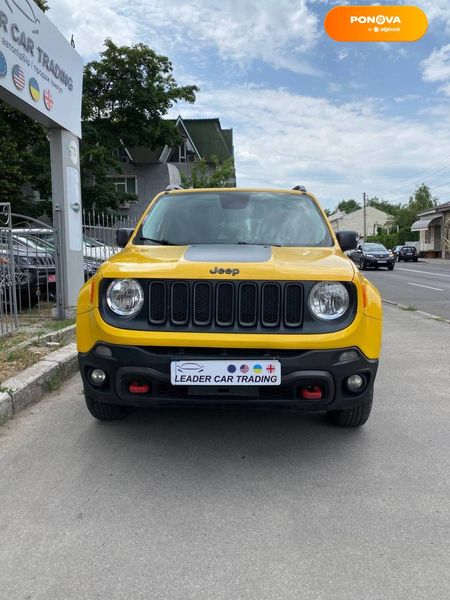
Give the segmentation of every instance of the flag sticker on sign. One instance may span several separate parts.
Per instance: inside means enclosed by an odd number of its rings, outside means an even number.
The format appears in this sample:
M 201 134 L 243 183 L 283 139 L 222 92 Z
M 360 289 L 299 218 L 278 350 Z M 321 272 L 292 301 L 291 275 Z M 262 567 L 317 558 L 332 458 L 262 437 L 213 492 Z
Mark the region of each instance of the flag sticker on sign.
M 19 91 L 23 90 L 25 86 L 25 77 L 24 73 L 22 69 L 19 65 L 16 64 L 13 68 L 12 73 L 13 80 L 16 87 Z
M 7 75 L 7 71 L 8 71 L 6 59 L 3 53 L 1 51 L 0 54 L 0 77 L 4 77 Z
M 44 92 L 44 103 L 47 110 L 50 111 L 52 110 L 54 102 L 51 92 L 48 88 Z
M 41 94 L 39 85 L 35 78 L 31 78 L 29 82 L 29 89 L 31 96 L 36 103 L 40 100 Z

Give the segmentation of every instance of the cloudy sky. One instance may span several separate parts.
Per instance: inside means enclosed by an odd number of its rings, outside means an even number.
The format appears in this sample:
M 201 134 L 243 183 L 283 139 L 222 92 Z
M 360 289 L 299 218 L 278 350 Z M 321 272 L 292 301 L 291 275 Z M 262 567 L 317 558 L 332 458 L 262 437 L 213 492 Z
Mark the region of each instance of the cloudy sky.
M 394 202 L 405 202 L 418 183 L 426 182 L 441 201 L 450 201 L 450 0 L 425 0 L 414 2 L 426 12 L 430 27 L 425 37 L 415 43 L 382 44 L 351 44 L 334 42 L 324 33 L 323 22 L 326 12 L 336 4 L 374 4 L 358 0 L 354 2 L 327 0 L 102 0 L 50 0 L 51 9 L 48 15 L 67 37 L 74 35 L 77 48 L 86 61 L 97 56 L 107 36 L 120 45 L 143 42 L 172 59 L 176 78 L 183 84 L 196 84 L 201 88 L 196 105 L 178 105 L 173 112 L 184 117 L 219 117 L 223 127 L 234 128 L 238 185 L 245 186 L 291 187 L 299 183 L 316 193 L 324 206 L 332 208 L 343 198 L 361 199 L 363 192 Z M 411 4 L 406 2 L 391 0 L 387 4 Z

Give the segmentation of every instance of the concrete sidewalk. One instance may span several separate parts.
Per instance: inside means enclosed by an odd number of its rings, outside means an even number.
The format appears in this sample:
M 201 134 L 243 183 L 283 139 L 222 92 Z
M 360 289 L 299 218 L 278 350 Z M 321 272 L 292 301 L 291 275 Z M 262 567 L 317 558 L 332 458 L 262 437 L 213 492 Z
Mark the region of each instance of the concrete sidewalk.
M 432 258 L 419 258 L 419 263 L 426 263 L 436 265 L 438 266 L 441 265 L 446 267 L 450 267 L 450 259 Z

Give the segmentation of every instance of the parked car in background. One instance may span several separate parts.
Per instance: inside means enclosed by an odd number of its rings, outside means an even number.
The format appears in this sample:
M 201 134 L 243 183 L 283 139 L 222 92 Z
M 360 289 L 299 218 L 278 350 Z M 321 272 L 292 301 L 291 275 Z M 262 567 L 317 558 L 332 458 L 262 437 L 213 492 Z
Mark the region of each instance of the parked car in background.
M 393 252 L 387 250 L 382 244 L 373 242 L 364 243 L 358 244 L 357 248 L 349 253 L 351 260 L 356 263 L 361 270 L 364 270 L 370 267 L 375 268 L 385 267 L 389 270 L 394 270 L 395 258 Z
M 84 234 L 83 236 L 83 253 L 85 258 L 91 258 L 103 261 L 109 258 L 117 252 L 117 248 L 112 247 Z M 14 228 L 13 232 L 16 235 L 24 235 L 28 237 L 30 236 L 50 243 L 54 245 L 54 232 L 52 229 L 38 228 Z
M 0 258 L 1 268 L 0 284 L 4 287 L 10 284 L 11 272 L 11 259 L 14 264 L 14 277 L 19 303 L 34 305 L 39 299 L 50 299 L 55 296 L 56 280 L 56 272 L 54 250 L 43 242 L 35 238 L 12 234 L 7 231 L 0 231 Z
M 402 245 L 398 245 L 393 248 L 392 251 L 395 257 L 398 262 L 403 261 L 407 262 L 408 261 L 418 262 L 418 258 L 419 256 L 417 250 L 414 246 Z
M 101 264 L 115 253 L 116 249 L 110 246 L 104 244 L 94 239 L 84 235 L 83 240 L 84 274 L 86 280 L 96 273 Z M 55 235 L 53 229 L 39 228 L 14 228 L 13 232 L 15 236 L 19 236 L 23 238 L 33 240 L 34 243 L 39 244 L 43 246 L 54 254 L 55 250 Z

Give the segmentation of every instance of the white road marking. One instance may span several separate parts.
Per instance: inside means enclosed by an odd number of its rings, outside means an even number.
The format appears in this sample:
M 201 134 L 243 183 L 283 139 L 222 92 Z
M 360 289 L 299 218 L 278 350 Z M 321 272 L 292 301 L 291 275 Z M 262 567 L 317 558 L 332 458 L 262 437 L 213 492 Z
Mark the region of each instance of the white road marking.
M 424 285 L 422 285 L 414 283 L 408 283 L 408 285 L 424 288 L 425 288 L 438 291 L 443 291 L 443 289 L 433 287 Z
M 401 268 L 397 267 L 397 270 L 410 272 L 414 273 L 418 273 L 432 275 L 448 278 L 450 278 L 450 275 L 424 271 L 412 269 Z

